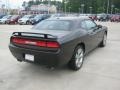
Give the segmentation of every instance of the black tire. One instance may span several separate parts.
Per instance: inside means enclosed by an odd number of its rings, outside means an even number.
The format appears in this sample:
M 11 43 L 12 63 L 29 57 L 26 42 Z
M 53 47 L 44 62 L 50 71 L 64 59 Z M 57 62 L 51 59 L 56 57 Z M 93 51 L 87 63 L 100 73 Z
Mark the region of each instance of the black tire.
M 82 65 L 83 65 L 83 61 L 84 61 L 84 50 L 81 44 L 80 46 L 77 46 L 73 54 L 72 58 L 68 64 L 68 65 L 70 69 L 77 71 L 77 70 L 81 69 Z M 76 58 L 79 51 L 78 50 L 81 50 L 81 53 L 83 53 L 81 55 L 83 54 L 83 56 L 82 55 L 80 60 L 80 56 L 79 56 L 79 60 Z M 80 65 L 77 64 L 77 61 Z M 79 61 L 79 62 L 78 62 Z
M 7 24 L 6 20 L 4 24 Z
M 99 46 L 101 47 L 105 47 L 106 45 L 107 37 L 107 33 L 105 33 L 103 37 L 103 39 Z
M 22 62 L 22 60 L 17 59 L 17 61 Z
M 29 25 L 31 23 L 28 21 L 27 20 L 26 25 Z

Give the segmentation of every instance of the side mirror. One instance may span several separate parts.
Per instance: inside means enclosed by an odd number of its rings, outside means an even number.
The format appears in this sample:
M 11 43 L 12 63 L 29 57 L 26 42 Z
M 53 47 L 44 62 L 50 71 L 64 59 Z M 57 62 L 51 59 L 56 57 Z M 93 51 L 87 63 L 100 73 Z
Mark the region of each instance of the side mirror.
M 98 28 L 102 28 L 102 25 L 98 25 Z

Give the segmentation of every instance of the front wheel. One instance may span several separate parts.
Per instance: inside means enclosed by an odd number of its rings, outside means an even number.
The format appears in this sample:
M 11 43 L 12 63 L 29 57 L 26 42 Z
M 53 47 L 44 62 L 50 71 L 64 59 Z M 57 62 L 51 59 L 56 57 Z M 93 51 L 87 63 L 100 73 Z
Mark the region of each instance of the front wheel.
M 69 68 L 73 70 L 77 70 L 76 71 L 80 69 L 82 67 L 84 59 L 84 50 L 82 46 L 77 46 L 75 50 L 72 58 L 68 65 L 69 65 Z
M 28 21 L 27 20 L 26 25 L 29 25 L 31 23 Z
M 105 47 L 107 42 L 107 34 L 105 33 L 103 37 L 103 39 L 101 43 L 100 42 L 100 47 Z

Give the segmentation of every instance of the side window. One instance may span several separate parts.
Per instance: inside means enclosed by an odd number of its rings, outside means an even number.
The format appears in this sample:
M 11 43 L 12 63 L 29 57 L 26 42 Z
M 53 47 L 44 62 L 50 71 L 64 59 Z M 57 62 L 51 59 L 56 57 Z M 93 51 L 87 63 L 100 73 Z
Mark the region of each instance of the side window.
M 86 22 L 86 26 L 88 30 L 89 30 L 96 27 L 96 25 L 93 21 L 89 20 L 84 21 Z

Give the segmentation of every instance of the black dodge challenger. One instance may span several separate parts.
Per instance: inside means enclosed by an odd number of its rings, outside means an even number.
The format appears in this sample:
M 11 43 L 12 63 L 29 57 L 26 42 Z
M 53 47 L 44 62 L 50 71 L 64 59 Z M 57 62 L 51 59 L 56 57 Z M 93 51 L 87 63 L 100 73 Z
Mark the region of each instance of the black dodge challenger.
M 98 26 L 95 22 L 88 18 L 78 17 L 60 17 L 58 18 L 52 18 L 45 20 L 41 22 L 35 26 L 30 30 L 25 32 L 14 32 L 11 37 L 10 41 L 9 48 L 14 57 L 19 61 L 24 61 L 36 63 L 49 66 L 54 67 L 62 66 L 68 64 L 69 67 L 74 70 L 79 70 L 82 66 L 84 60 L 84 56 L 89 52 L 94 49 L 98 46 L 103 47 L 106 45 L 107 35 L 107 27 L 99 25 Z

